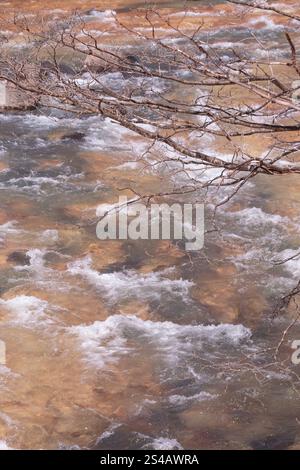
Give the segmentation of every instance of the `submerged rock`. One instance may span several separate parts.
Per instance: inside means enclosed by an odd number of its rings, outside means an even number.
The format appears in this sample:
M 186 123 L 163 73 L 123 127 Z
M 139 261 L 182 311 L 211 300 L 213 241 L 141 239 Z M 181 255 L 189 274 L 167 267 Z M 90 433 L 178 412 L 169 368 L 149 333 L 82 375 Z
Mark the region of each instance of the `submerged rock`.
M 18 265 L 30 265 L 30 258 L 26 252 L 20 251 L 14 251 L 8 255 L 7 260 L 9 262 L 15 263 Z
M 58 64 L 58 65 L 56 69 L 56 65 L 48 60 L 46 60 L 41 62 L 41 73 L 46 75 L 46 76 L 52 73 L 58 72 L 62 74 L 69 75 L 73 75 L 77 72 L 71 66 L 67 64 L 62 62 Z
M 64 140 L 74 140 L 78 141 L 82 140 L 87 136 L 83 133 L 79 132 L 76 132 L 72 133 L 63 135 L 61 139 Z
M 288 431 L 280 433 L 268 435 L 263 437 L 259 439 L 255 439 L 250 442 L 251 448 L 254 450 L 285 450 L 289 448 L 294 444 L 296 435 L 295 431 Z

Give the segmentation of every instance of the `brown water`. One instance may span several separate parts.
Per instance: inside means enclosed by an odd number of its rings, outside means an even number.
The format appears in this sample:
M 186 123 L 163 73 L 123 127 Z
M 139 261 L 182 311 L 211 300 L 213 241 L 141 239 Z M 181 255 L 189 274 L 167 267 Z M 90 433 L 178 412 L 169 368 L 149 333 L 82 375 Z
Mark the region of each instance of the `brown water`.
M 217 221 L 223 235 L 207 234 L 204 250 L 191 256 L 182 247 L 166 241 L 148 242 L 98 241 L 95 232 L 97 206 L 117 202 L 121 186 L 145 192 L 164 190 L 172 184 L 172 176 L 138 161 L 146 146 L 142 139 L 110 122 L 93 117 L 79 119 L 65 115 L 39 111 L 35 113 L 0 115 L 0 339 L 6 343 L 6 365 L 0 366 L 0 446 L 25 449 L 89 448 L 106 449 L 150 449 L 299 448 L 300 437 L 299 367 L 291 365 L 291 340 L 300 338 L 297 323 L 285 338 L 277 362 L 273 356 L 277 345 L 293 314 L 292 310 L 274 322 L 269 318 L 278 297 L 296 284 L 300 270 L 297 259 L 277 268 L 272 261 L 296 252 L 299 246 L 299 177 L 259 177 L 219 212 Z M 246 33 L 241 28 L 214 32 L 221 42 Z M 266 24 L 261 31 L 275 45 L 282 34 Z M 259 139 L 246 142 L 260 154 L 265 146 Z M 86 136 L 80 141 L 61 138 L 76 131 Z M 222 142 L 209 143 L 217 152 L 229 151 Z M 82 2 L 84 7 L 97 6 L 99 2 Z M 158 160 L 159 154 L 154 151 L 148 163 Z M 129 6 L 125 1 L 109 7 Z M 211 213 L 207 205 L 207 221 Z

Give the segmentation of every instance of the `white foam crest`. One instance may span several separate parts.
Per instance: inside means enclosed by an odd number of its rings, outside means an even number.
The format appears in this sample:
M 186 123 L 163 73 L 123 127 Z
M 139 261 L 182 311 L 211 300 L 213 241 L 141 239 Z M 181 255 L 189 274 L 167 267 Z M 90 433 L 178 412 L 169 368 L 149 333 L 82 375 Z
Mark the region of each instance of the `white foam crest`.
M 124 136 L 128 136 L 133 135 L 132 132 L 123 127 L 117 123 L 112 121 L 108 118 L 104 119 L 97 118 L 99 119 L 88 119 L 87 121 L 89 124 L 89 129 L 86 137 L 83 143 L 82 142 L 82 147 L 89 150 L 97 150 L 102 149 L 106 147 L 110 147 L 114 146 L 119 148 L 123 144 L 122 140 Z M 127 145 L 124 150 L 130 150 L 130 147 L 127 141 L 123 143 Z
M 128 199 L 126 204 L 120 204 L 119 202 L 110 204 L 104 203 L 99 205 L 96 209 L 96 215 L 97 217 L 101 217 L 105 215 L 106 213 L 111 212 L 117 212 L 117 213 L 129 211 L 130 209 L 126 206 L 129 204 L 133 202 L 139 198 L 131 198 L 133 199 Z
M 85 119 L 78 118 L 74 117 L 58 117 L 53 115 L 49 115 L 26 113 L 28 114 L 9 114 L 5 115 L 5 114 L 0 115 L 0 120 L 5 121 L 20 121 L 20 123 L 36 129 L 51 130 L 61 126 L 66 126 L 73 130 L 76 126 L 80 126 L 86 123 L 91 124 L 101 121 L 98 116 L 91 116 Z
M 1 379 L 0 384 L 1 382 L 1 388 L 3 384 L 3 377 L 16 377 L 18 374 L 13 373 L 11 369 L 4 365 L 0 364 L 0 375 L 2 376 Z
M 265 15 L 261 15 L 251 19 L 249 22 L 250 25 L 256 25 L 261 23 L 261 22 L 265 23 L 266 30 L 267 29 L 271 29 L 272 31 L 276 29 L 279 30 L 283 30 L 284 28 L 285 27 L 281 24 L 278 24 L 273 21 L 269 16 Z
M 129 170 L 134 170 L 138 168 L 139 168 L 140 164 L 138 161 L 128 161 L 124 163 L 116 166 L 114 167 L 115 169 L 124 171 Z
M 87 73 L 82 74 L 81 78 L 77 78 L 74 80 L 74 84 L 79 87 L 84 87 L 88 88 L 93 86 L 97 86 L 98 82 L 98 81 L 94 79 L 90 73 L 86 72 Z
M 39 115 L 30 114 L 26 114 L 23 118 L 24 122 L 29 125 L 33 127 L 37 126 L 39 127 L 48 128 L 52 128 L 57 126 L 60 124 L 60 120 L 57 118 L 53 116 Z
M 29 265 L 18 265 L 13 268 L 17 271 L 24 274 L 24 281 L 28 281 L 28 274 L 31 280 L 34 280 L 36 286 L 42 287 L 44 288 L 62 292 L 69 292 L 70 286 L 69 282 L 65 280 L 61 272 L 51 267 L 46 266 L 45 255 L 48 253 L 53 253 L 65 259 L 70 257 L 66 255 L 61 255 L 58 251 L 45 249 L 33 248 L 25 253 L 29 257 L 30 263 Z M 59 306 L 52 305 L 52 308 L 59 309 Z
M 147 444 L 142 448 L 144 449 L 159 450 L 183 450 L 182 446 L 176 439 L 172 439 L 163 437 L 158 437 L 160 438 L 155 438 L 151 443 Z
M 49 307 L 49 303 L 33 296 L 20 295 L 8 300 L 4 300 L 0 299 L 0 307 L 1 305 L 5 308 L 11 313 L 10 323 L 20 324 L 25 327 L 30 327 L 38 322 L 43 321 L 43 324 L 48 323 L 52 323 L 52 319 L 47 316 L 46 311 Z
M 14 450 L 13 448 L 9 447 L 9 446 L 5 440 L 0 440 L 0 450 Z
M 1 225 L 0 226 L 0 243 L 4 241 L 7 236 L 12 235 L 16 235 L 19 231 L 19 230 L 15 228 L 17 224 L 17 222 L 15 221 L 10 221 L 6 223 Z
M 206 353 L 206 346 L 219 349 L 221 344 L 237 348 L 250 341 L 251 331 L 242 325 L 222 324 L 218 325 L 181 325 L 170 322 L 154 322 L 149 320 L 145 321 L 133 315 L 112 315 L 104 321 L 97 321 L 93 324 L 70 327 L 68 331 L 78 337 L 87 361 L 102 367 L 105 363 L 117 360 L 122 355 L 128 353 L 132 350 L 132 341 L 136 340 L 136 348 L 140 344 L 146 344 L 150 347 L 154 347 L 155 353 L 159 355 L 166 364 L 175 364 L 182 359 L 201 352 Z M 130 347 L 126 338 L 130 338 Z
M 112 326 L 113 320 L 107 321 L 101 322 L 97 322 L 90 326 L 77 326 L 69 328 L 69 332 L 79 337 L 80 339 L 80 345 L 84 352 L 88 362 L 96 363 L 98 367 L 102 368 L 108 363 L 117 362 L 120 356 L 129 352 L 126 342 L 126 339 L 121 336 L 113 332 Z
M 113 10 L 110 10 L 109 9 L 102 11 L 96 10 L 92 10 L 90 11 L 88 16 L 89 18 L 92 17 L 96 18 L 102 21 L 103 22 L 114 22 L 115 20 L 114 15 L 117 13 Z
M 25 253 L 30 257 L 30 265 L 36 270 L 38 270 L 44 268 L 45 260 L 44 262 L 44 257 L 47 251 L 35 248 L 33 249 L 27 251 L 29 252 Z
M 201 12 L 199 11 L 182 11 L 178 12 L 172 13 L 167 16 L 172 17 L 197 17 L 210 16 L 211 14 L 210 12 L 206 11 Z
M 18 178 L 13 178 L 7 181 L 8 182 L 1 183 L 0 187 L 5 188 L 9 187 L 19 191 L 27 191 L 31 193 L 34 192 L 41 194 L 45 193 L 48 188 L 55 189 L 55 190 L 60 188 L 60 186 L 63 191 L 65 189 L 64 184 L 71 185 L 75 183 L 71 180 L 76 180 L 82 177 L 83 175 L 82 173 L 78 173 L 73 175 L 59 175 L 55 177 L 35 176 L 30 176 Z
M 113 301 L 131 297 L 141 297 L 145 300 L 158 299 L 164 294 L 174 295 L 174 296 L 187 298 L 189 289 L 193 284 L 190 280 L 176 279 L 174 280 L 167 277 L 171 272 L 170 268 L 159 272 L 154 272 L 143 274 L 133 270 L 129 270 L 109 273 L 100 273 L 92 268 L 92 260 L 89 256 L 85 258 L 69 264 L 68 269 L 71 274 L 80 276 L 87 280 L 88 283 L 103 291 L 104 295 Z
M 217 396 L 204 391 L 202 391 L 199 393 L 191 396 L 177 395 L 171 395 L 168 400 L 172 405 L 183 405 L 190 402 L 197 401 L 197 402 L 201 401 L 210 400 L 216 398 Z
M 274 225 L 278 225 L 292 222 L 287 217 L 283 217 L 277 214 L 273 214 L 267 213 L 258 207 L 252 207 L 250 208 L 246 208 L 239 211 L 227 213 L 229 216 L 237 218 L 245 226 L 249 224 L 250 226 L 257 225 L 255 226 L 270 224 Z
M 17 223 L 16 221 L 10 221 L 4 224 L 0 225 L 0 235 L 2 234 L 17 233 L 18 231 L 15 227 Z
M 265 263 L 270 261 L 270 257 L 271 253 L 264 247 L 262 248 L 256 248 L 250 249 L 242 254 L 233 256 L 229 258 L 237 267 L 244 269 L 251 265 L 259 265 L 261 268 Z
M 107 430 L 102 433 L 96 441 L 96 445 L 109 438 L 113 435 L 116 430 L 117 429 L 122 425 L 118 423 L 112 423 Z
M 41 237 L 44 241 L 54 243 L 58 241 L 59 239 L 59 232 L 55 229 L 48 229 L 44 231 L 43 231 L 41 235 Z
M 282 264 L 283 268 L 291 274 L 294 278 L 299 279 L 300 275 L 300 249 L 293 250 L 291 249 L 286 249 L 279 253 L 278 258 L 277 256 L 278 260 L 286 261 Z M 295 258 L 291 259 L 289 259 L 293 257 Z M 298 254 L 299 252 L 299 256 L 297 256 Z

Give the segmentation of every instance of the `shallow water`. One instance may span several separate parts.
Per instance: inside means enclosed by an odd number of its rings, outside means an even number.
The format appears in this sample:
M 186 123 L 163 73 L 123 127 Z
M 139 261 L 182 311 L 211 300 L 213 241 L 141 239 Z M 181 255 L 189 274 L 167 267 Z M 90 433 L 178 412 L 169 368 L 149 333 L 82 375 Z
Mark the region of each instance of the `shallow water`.
M 261 177 L 254 181 L 218 213 L 217 219 L 222 235 L 212 234 L 206 236 L 204 250 L 190 258 L 181 246 L 166 242 L 99 241 L 96 237 L 97 207 L 117 202 L 120 187 L 132 187 L 145 192 L 158 190 L 173 183 L 138 159 L 145 148 L 145 141 L 111 122 L 94 117 L 80 119 L 44 111 L 39 113 L 0 115 L 0 294 L 0 339 L 6 343 L 6 364 L 0 367 L 0 448 L 179 449 L 246 449 L 299 447 L 300 433 L 299 367 L 291 365 L 291 340 L 300 338 L 297 324 L 285 338 L 277 362 L 273 356 L 283 332 L 291 320 L 289 316 L 271 322 L 271 313 L 279 296 L 298 282 L 300 268 L 298 259 L 277 267 L 273 261 L 291 256 L 299 248 L 299 183 L 296 177 Z M 82 139 L 63 138 L 76 132 L 83 133 Z

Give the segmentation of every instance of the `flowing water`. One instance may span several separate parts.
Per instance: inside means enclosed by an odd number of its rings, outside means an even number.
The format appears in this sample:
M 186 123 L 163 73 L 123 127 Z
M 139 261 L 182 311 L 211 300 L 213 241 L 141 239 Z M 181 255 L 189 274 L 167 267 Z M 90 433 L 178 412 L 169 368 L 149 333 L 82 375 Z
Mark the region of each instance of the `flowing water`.
M 196 256 L 188 256 L 182 247 L 166 241 L 98 241 L 95 230 L 97 207 L 118 201 L 119 189 L 134 185 L 138 191 L 153 192 L 172 184 L 166 177 L 137 160 L 145 148 L 143 140 L 108 120 L 97 117 L 79 118 L 39 109 L 38 113 L 0 114 L 0 339 L 6 343 L 6 363 L 0 366 L 0 448 L 37 449 L 77 448 L 116 449 L 215 449 L 300 448 L 300 428 L 299 367 L 291 364 L 291 340 L 300 339 L 300 330 L 296 324 L 285 338 L 275 361 L 274 351 L 291 319 L 289 314 L 272 321 L 271 313 L 278 298 L 298 282 L 300 262 L 296 259 L 278 266 L 273 262 L 293 255 L 299 249 L 299 177 L 261 177 L 252 182 L 217 214 L 222 234 L 207 234 L 204 249 Z M 222 36 L 220 30 L 214 30 L 215 40 L 234 40 L 246 33 L 237 28 Z M 263 30 L 270 42 L 279 40 L 280 32 L 266 23 Z M 260 142 L 253 140 L 250 144 L 260 151 Z M 127 2 L 119 2 L 117 7 L 128 7 Z M 222 151 L 220 143 L 216 143 L 216 151 Z

